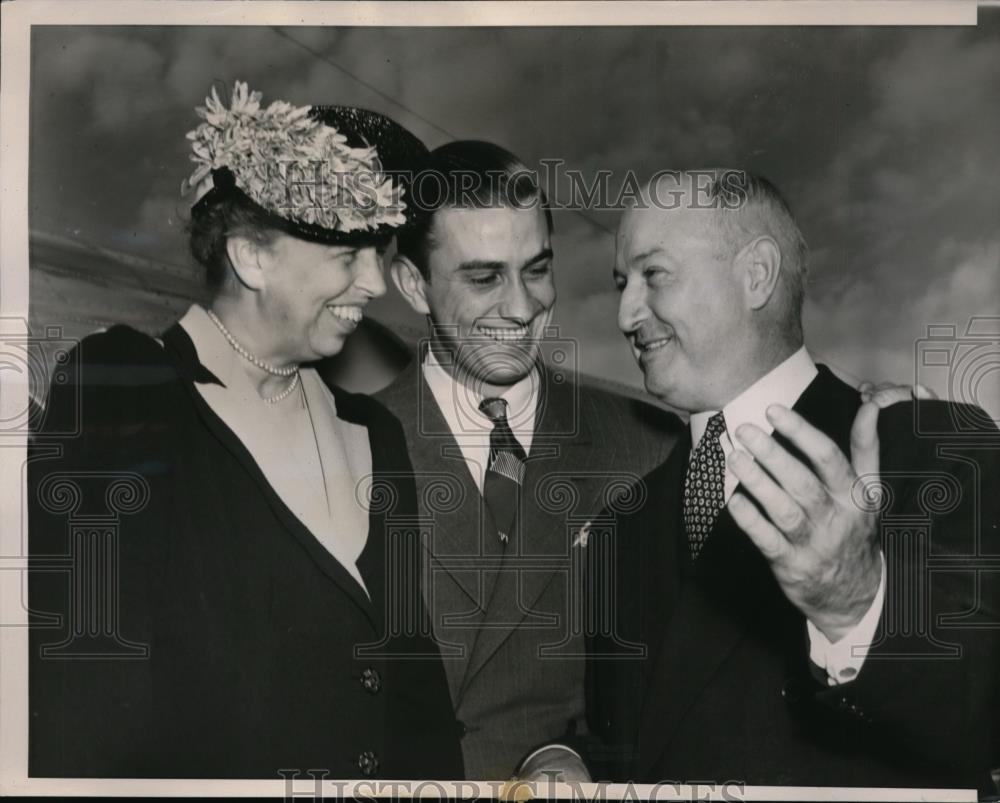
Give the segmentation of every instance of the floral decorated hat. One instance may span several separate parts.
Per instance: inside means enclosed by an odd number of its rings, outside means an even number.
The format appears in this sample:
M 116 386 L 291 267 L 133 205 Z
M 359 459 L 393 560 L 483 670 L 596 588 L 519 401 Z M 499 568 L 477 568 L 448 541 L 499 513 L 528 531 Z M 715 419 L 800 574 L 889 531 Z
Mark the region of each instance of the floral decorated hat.
M 213 204 L 235 195 L 262 215 L 273 227 L 308 240 L 347 245 L 386 241 L 410 218 L 405 199 L 407 178 L 418 172 L 428 151 L 416 137 L 389 118 L 367 110 L 342 106 L 294 106 L 279 100 L 262 109 L 260 92 L 250 92 L 246 83 L 236 82 L 228 109 L 213 87 L 204 107 L 195 109 L 204 122 L 188 133 L 196 169 L 182 184 L 182 194 L 194 193 L 192 216 L 197 217 Z

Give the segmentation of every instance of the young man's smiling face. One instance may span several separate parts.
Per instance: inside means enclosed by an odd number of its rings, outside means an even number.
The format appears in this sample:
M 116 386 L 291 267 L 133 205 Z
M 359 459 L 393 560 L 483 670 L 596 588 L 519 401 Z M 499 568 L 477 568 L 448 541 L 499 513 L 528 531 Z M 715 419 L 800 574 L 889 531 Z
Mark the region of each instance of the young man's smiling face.
M 552 254 L 548 223 L 543 210 L 536 203 L 527 208 L 445 208 L 435 213 L 431 235 L 432 245 L 428 259 L 429 280 L 422 283 L 422 291 L 435 332 L 435 339 L 452 354 L 451 373 L 463 383 L 504 388 L 528 376 L 538 357 L 538 342 L 544 335 L 556 297 L 552 268 Z

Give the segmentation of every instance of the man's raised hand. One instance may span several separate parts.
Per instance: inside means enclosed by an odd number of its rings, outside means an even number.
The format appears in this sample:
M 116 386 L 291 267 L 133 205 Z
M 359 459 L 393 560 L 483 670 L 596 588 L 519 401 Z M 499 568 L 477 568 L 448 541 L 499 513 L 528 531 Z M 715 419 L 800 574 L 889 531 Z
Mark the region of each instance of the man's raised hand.
M 834 442 L 795 412 L 777 404 L 768 408 L 767 416 L 774 429 L 796 446 L 808 459 L 813 469 L 794 457 L 771 436 L 752 424 L 741 425 L 734 435 L 755 459 L 737 449 L 729 456 L 729 466 L 741 485 L 728 504 L 734 519 L 763 553 L 787 598 L 833 643 L 839 640 L 861 621 L 875 598 L 881 578 L 881 560 L 875 511 L 869 501 L 878 498 L 879 444 L 876 426 L 880 405 L 874 400 L 863 403 L 852 426 L 850 461 Z M 752 496 L 767 515 L 763 515 L 747 496 Z

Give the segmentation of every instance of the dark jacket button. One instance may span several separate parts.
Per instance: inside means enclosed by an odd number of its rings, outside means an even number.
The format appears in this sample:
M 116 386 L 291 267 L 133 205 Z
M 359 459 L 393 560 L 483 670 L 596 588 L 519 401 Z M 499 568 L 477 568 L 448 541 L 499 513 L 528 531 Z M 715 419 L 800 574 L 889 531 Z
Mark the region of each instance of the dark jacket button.
M 850 704 L 849 709 L 850 713 L 861 720 L 868 721 L 871 719 L 867 714 L 861 707 L 856 704 Z
M 460 720 L 456 720 L 456 727 L 460 738 L 465 736 L 468 732 L 468 727 L 464 722 Z
M 368 777 L 374 776 L 378 772 L 379 762 L 376 754 L 372 751 L 364 751 L 358 756 L 357 763 L 358 767 L 363 776 Z
M 361 684 L 365 690 L 372 694 L 377 694 L 381 688 L 381 680 L 379 672 L 372 668 L 367 668 L 362 672 L 361 679 Z
M 804 690 L 802 682 L 792 677 L 785 682 L 781 689 L 781 696 L 790 704 L 798 703 L 804 697 Z

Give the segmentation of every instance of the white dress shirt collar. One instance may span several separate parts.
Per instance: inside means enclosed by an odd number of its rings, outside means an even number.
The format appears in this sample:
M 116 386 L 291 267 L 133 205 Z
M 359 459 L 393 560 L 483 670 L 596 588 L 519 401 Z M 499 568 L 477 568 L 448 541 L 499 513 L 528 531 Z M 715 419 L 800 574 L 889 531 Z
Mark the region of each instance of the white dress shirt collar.
M 485 468 L 489 458 L 489 440 L 494 424 L 478 407 L 483 398 L 457 380 L 443 367 L 432 349 L 428 349 L 422 365 L 423 376 L 478 486 L 482 490 Z M 514 435 L 526 453 L 530 455 L 539 395 L 540 377 L 537 366 L 530 374 L 505 390 L 501 396 L 508 404 L 508 422 Z
M 728 403 L 722 410 L 727 428 L 719 438 L 727 461 L 724 486 L 724 498 L 727 504 L 739 482 L 728 466 L 728 458 L 735 447 L 746 451 L 734 436 L 737 428 L 745 423 L 752 423 L 769 435 L 773 429 L 765 416 L 766 409 L 773 404 L 780 404 L 791 408 L 818 373 L 816 367 L 806 349 L 802 347 L 792 355 Z M 717 411 L 704 411 L 691 415 L 690 421 L 693 449 L 704 435 L 709 420 Z
M 766 417 L 766 409 L 773 404 L 780 404 L 791 408 L 819 372 L 804 346 L 789 357 L 723 407 L 722 411 L 726 424 L 726 432 L 731 438 L 739 426 L 745 423 L 755 424 L 767 434 L 773 429 Z M 709 420 L 718 410 L 693 413 L 690 418 L 692 445 L 696 446 L 705 432 Z
M 478 408 L 483 397 L 453 377 L 439 361 L 433 349 L 428 349 L 423 364 L 424 377 L 445 417 L 446 421 L 458 441 L 463 434 L 483 431 L 489 434 L 493 428 L 492 421 Z M 539 391 L 539 379 L 536 368 L 526 377 L 504 390 L 500 395 L 507 403 L 508 423 L 527 454 L 530 450 L 530 446 L 534 429 Z

